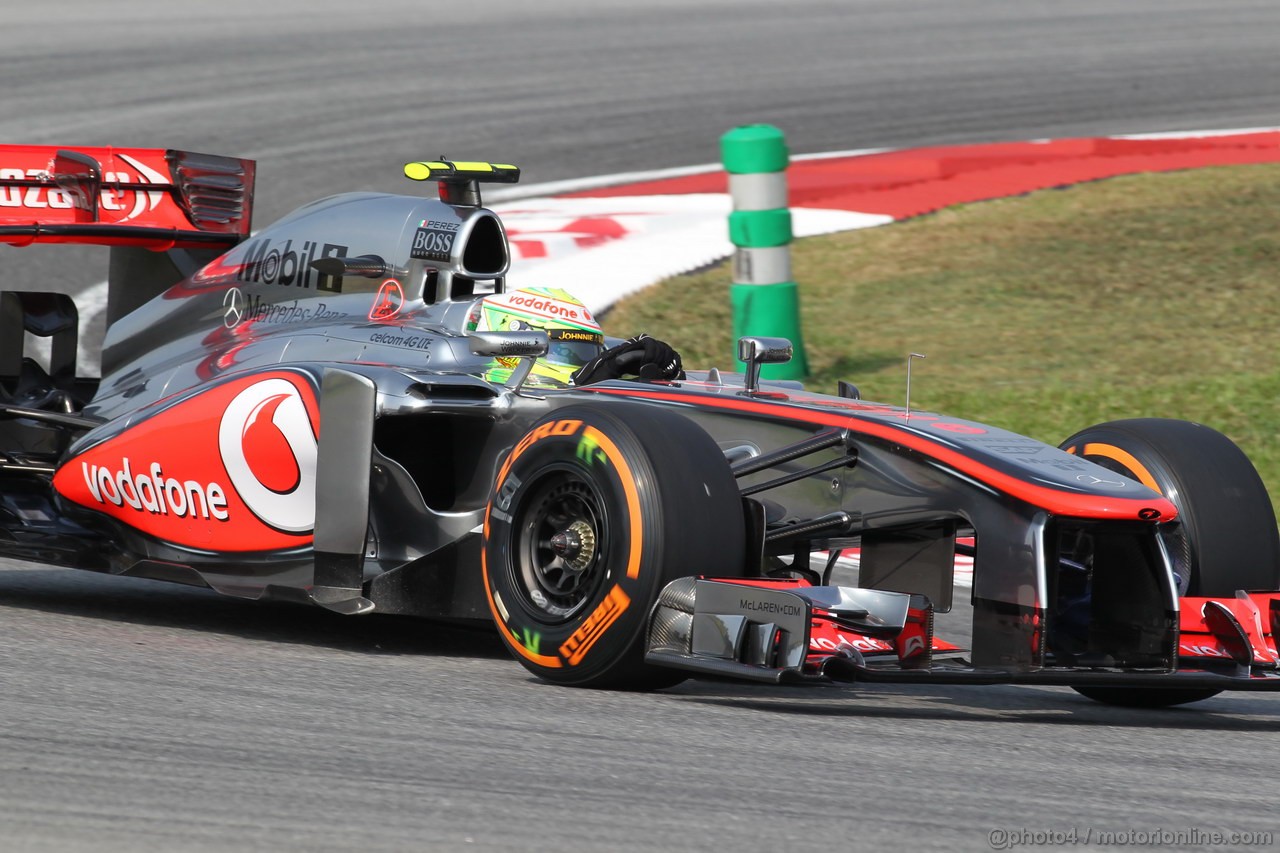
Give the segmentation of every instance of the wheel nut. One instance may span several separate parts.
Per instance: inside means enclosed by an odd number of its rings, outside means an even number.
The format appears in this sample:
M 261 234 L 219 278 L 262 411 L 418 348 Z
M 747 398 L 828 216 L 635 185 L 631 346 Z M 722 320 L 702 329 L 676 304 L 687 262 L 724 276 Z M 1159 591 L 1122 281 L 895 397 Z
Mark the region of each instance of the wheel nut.
M 552 536 L 550 543 L 553 551 L 562 558 L 569 559 L 577 555 L 581 549 L 581 538 L 572 528 Z
M 596 553 L 596 535 L 592 527 L 584 521 L 579 520 L 574 522 L 565 530 L 553 535 L 549 542 L 554 553 L 563 560 L 565 567 L 576 572 L 587 569 Z

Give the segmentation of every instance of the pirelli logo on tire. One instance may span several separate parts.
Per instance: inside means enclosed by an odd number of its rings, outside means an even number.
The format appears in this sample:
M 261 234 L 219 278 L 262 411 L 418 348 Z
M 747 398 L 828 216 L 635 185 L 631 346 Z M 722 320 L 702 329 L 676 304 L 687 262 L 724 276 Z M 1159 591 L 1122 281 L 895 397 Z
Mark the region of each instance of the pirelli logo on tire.
M 594 644 L 613 624 L 629 606 L 631 599 L 619 585 L 615 585 L 586 620 L 559 648 L 560 654 L 570 666 L 578 665 Z
M 551 421 L 540 425 L 523 437 L 513 449 L 507 461 L 507 465 L 514 461 L 530 446 L 540 440 L 552 436 L 570 436 L 576 434 L 582 427 L 583 421 L 575 419 L 566 419 Z
M 498 486 L 496 497 L 485 516 L 484 535 L 487 540 L 490 534 L 489 526 L 491 518 L 508 524 L 512 520 L 507 511 L 513 494 L 521 485 L 520 478 L 508 475 L 514 462 L 530 447 L 540 440 L 553 436 L 573 436 L 581 430 L 584 421 L 578 419 L 562 419 L 541 424 L 525 435 L 512 450 L 503 464 L 496 479 Z

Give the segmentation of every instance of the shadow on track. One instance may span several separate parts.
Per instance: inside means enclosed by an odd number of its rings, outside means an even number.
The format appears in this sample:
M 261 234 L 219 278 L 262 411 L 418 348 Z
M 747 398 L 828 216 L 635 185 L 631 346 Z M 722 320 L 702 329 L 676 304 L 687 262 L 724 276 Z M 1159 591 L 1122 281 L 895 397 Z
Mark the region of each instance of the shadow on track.
M 0 570 L 0 619 L 8 611 L 25 610 L 74 618 L 206 633 L 276 644 L 291 644 L 384 656 L 464 657 L 504 660 L 510 657 L 495 633 L 485 627 L 450 625 L 397 616 L 350 618 L 312 607 L 228 598 L 206 589 L 63 569 L 34 567 Z M 1280 703 L 1264 704 L 1253 697 L 1225 694 L 1190 706 L 1148 711 L 1103 706 L 1063 688 L 934 686 L 908 688 L 882 685 L 777 687 L 708 681 L 689 681 L 651 695 L 652 701 L 719 707 L 832 721 L 868 718 L 938 722 L 1037 724 L 1201 731 L 1274 732 L 1280 729 Z
M 203 588 L 65 569 L 35 568 L 0 571 L 0 611 L 21 609 L 90 619 L 233 636 L 256 641 L 295 644 L 382 655 L 469 656 L 500 659 L 510 657 L 495 633 L 486 626 L 443 624 L 401 616 L 347 617 L 314 607 L 278 602 L 263 602 L 227 597 Z
M 838 719 L 866 718 L 946 722 L 1001 723 L 1206 731 L 1273 732 L 1280 730 L 1280 702 L 1263 703 L 1241 694 L 1222 694 L 1199 703 L 1164 709 L 1147 710 L 1112 707 L 1095 702 L 1066 689 L 1010 686 L 959 687 L 925 686 L 908 690 L 886 689 L 879 685 L 819 686 L 808 688 L 785 688 L 765 694 L 734 684 L 688 682 L 667 692 L 672 699 L 682 702 L 761 711 L 769 714 Z

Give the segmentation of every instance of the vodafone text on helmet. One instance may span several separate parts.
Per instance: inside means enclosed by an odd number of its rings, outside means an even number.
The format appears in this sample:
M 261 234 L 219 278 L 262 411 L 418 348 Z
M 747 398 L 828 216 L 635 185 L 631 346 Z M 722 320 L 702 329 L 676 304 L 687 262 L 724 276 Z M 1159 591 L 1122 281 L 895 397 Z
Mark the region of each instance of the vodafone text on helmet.
M 512 295 L 508 301 L 512 305 L 524 307 L 554 315 L 571 319 L 582 319 L 580 312 L 575 308 L 547 299 L 518 295 Z

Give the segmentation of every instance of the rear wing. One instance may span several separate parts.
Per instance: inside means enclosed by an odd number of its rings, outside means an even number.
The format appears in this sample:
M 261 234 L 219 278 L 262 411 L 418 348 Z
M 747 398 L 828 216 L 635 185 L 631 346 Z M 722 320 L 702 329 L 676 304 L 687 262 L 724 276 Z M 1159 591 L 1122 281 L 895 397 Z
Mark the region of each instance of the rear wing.
M 112 246 L 106 321 L 109 325 L 247 237 L 250 233 L 256 165 L 250 160 L 163 149 L 0 145 L 0 244 L 23 246 L 38 243 L 76 243 Z
M 32 243 L 86 243 L 154 249 L 214 247 L 230 248 L 249 235 L 255 175 L 254 161 L 172 150 L 100 147 L 69 149 L 46 146 L 0 145 L 0 242 L 23 246 Z

